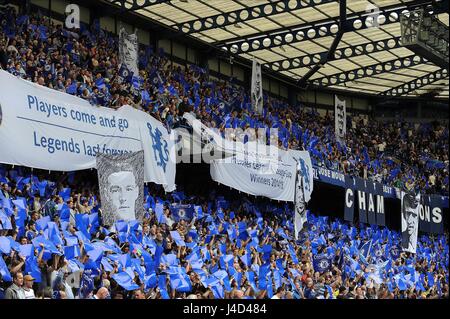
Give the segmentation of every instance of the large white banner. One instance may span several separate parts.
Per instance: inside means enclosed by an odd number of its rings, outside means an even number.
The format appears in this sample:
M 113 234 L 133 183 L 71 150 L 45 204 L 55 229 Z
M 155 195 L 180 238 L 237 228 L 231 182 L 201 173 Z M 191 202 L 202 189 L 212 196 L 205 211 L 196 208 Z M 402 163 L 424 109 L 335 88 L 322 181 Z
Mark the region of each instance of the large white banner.
M 401 223 L 402 229 L 402 250 L 408 252 L 415 254 L 416 253 L 418 232 L 419 224 L 420 192 L 416 195 L 411 192 L 407 193 L 402 191 L 401 194 Z
M 146 113 L 136 110 L 129 106 L 124 106 L 117 110 L 100 107 L 94 107 L 82 99 L 17 78 L 4 71 L 0 71 L 0 114 L 2 114 L 0 122 L 0 163 L 19 165 L 48 170 L 69 171 L 96 168 L 96 154 L 119 155 L 144 150 L 145 166 L 145 181 L 160 184 L 169 192 L 175 190 L 175 150 L 172 137 L 161 123 Z
M 176 129 L 176 133 L 180 135 L 183 139 L 182 142 L 183 154 L 190 155 L 190 154 L 194 155 L 194 162 L 197 157 L 202 156 L 202 161 L 208 163 L 212 160 L 231 156 L 236 152 L 236 148 L 241 146 L 241 143 L 235 143 L 222 137 L 218 130 L 214 130 L 201 123 L 201 121 L 197 120 L 195 116 L 189 113 L 184 113 L 183 117 L 192 128 L 192 132 L 187 132 L 185 129 L 181 128 Z M 211 151 L 213 151 L 213 155 L 211 157 Z
M 120 63 L 125 65 L 128 70 L 132 72 L 135 77 L 139 75 L 138 65 L 137 60 L 138 62 L 138 39 L 136 33 L 128 34 L 124 28 L 121 28 L 119 32 L 119 57 Z
M 344 99 L 343 101 L 339 99 L 337 95 L 335 95 L 335 133 L 336 139 L 341 143 L 345 143 L 346 127 L 346 102 Z
M 212 161 L 210 169 L 212 179 L 223 184 L 241 191 L 248 194 L 267 197 L 275 200 L 288 201 L 293 201 L 295 192 L 295 184 L 296 164 L 292 157 L 287 152 L 274 147 L 266 147 L 254 142 L 246 144 L 246 148 L 243 153 L 238 153 L 226 159 Z
M 253 60 L 252 72 L 251 93 L 251 102 L 253 107 L 255 111 L 261 114 L 263 109 L 263 88 L 262 79 L 261 64 L 255 60 Z
M 198 150 L 190 150 L 195 156 L 201 154 L 203 161 L 211 164 L 210 171 L 213 180 L 248 194 L 267 197 L 276 200 L 293 202 L 295 197 L 296 175 L 300 175 L 302 179 L 302 186 L 306 203 L 310 200 L 313 189 L 313 169 L 309 153 L 306 151 L 282 150 L 274 146 L 267 146 L 264 142 L 252 141 L 245 143 L 239 140 L 234 141 L 234 137 L 247 134 L 252 135 L 251 129 L 244 132 L 237 130 L 224 131 L 225 138 L 216 130 L 206 127 L 191 114 L 185 113 L 184 117 L 194 130 L 191 137 Z M 265 136 L 265 132 L 258 132 L 260 136 Z M 210 150 L 214 150 L 214 156 L 210 156 Z M 223 155 L 223 159 L 217 158 Z

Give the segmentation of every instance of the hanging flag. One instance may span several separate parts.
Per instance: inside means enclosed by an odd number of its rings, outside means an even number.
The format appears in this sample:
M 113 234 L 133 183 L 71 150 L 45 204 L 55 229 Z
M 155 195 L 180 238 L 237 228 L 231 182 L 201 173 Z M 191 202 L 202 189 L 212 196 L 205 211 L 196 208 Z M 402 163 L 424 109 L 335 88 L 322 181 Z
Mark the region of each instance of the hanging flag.
M 336 140 L 341 143 L 345 145 L 346 125 L 346 102 L 345 100 L 341 101 L 336 94 L 335 99 L 335 132 Z
M 299 240 L 299 233 L 303 228 L 303 224 L 307 221 L 306 210 L 306 203 L 304 194 L 303 183 L 303 178 L 299 175 L 301 174 L 299 169 L 297 169 L 296 179 L 295 196 L 294 198 L 295 202 L 294 220 L 295 240 Z
M 262 79 L 261 64 L 255 60 L 253 60 L 252 76 L 251 87 L 251 101 L 253 108 L 257 113 L 261 114 L 263 109 L 263 94 Z
M 130 34 L 123 28 L 121 28 L 119 34 L 119 57 L 120 63 L 125 65 L 130 72 L 135 76 L 139 76 L 138 63 L 138 38 L 136 33 Z
M 402 191 L 401 196 L 401 209 L 402 243 L 402 250 L 415 254 L 416 253 L 418 232 L 419 216 L 419 211 L 420 193 L 416 195 L 412 192 L 407 193 Z

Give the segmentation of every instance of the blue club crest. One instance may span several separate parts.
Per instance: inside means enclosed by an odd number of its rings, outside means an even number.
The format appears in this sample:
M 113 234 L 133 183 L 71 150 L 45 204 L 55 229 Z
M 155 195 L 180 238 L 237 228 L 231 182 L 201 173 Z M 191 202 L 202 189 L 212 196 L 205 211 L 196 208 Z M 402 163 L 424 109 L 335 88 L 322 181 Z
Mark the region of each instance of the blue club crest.
M 375 252 L 375 256 L 377 257 L 381 257 L 383 254 L 383 250 L 381 249 L 377 249 Z
M 162 139 L 162 132 L 157 127 L 153 132 L 153 129 L 150 123 L 146 123 L 149 130 L 149 133 L 152 139 L 154 154 L 157 165 L 163 168 L 164 172 L 166 172 L 166 169 L 167 163 L 169 159 L 169 155 L 168 144 L 166 140 Z
M 399 247 L 395 246 L 393 247 L 391 247 L 391 256 L 395 259 L 397 259 L 400 255 L 400 251 Z
M 327 269 L 330 265 L 328 260 L 326 259 L 322 259 L 319 263 L 320 270 L 321 269 Z
M 184 209 L 180 209 L 178 212 L 179 217 L 182 219 L 186 217 L 186 211 Z

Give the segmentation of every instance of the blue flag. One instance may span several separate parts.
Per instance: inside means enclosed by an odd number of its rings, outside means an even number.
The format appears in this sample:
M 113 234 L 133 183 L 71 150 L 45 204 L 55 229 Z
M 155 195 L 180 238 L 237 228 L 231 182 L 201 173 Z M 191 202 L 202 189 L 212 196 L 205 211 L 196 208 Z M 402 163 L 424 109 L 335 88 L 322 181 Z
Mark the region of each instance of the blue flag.
M 182 238 L 181 237 L 178 231 L 170 231 L 170 234 L 172 238 L 175 242 L 177 246 L 186 246 L 186 244 Z
M 331 268 L 331 259 L 325 254 L 320 254 L 322 255 L 317 255 L 313 256 L 313 264 L 314 270 L 319 272 L 322 273 L 330 270 Z
M 3 281 L 10 282 L 12 281 L 12 278 L 8 268 L 3 258 L 4 257 L 0 257 L 0 273 Z
M 193 218 L 194 214 L 194 206 L 189 204 L 190 205 L 172 204 L 171 207 L 171 211 L 174 218 L 176 222 L 180 221 L 181 220 L 190 220 Z

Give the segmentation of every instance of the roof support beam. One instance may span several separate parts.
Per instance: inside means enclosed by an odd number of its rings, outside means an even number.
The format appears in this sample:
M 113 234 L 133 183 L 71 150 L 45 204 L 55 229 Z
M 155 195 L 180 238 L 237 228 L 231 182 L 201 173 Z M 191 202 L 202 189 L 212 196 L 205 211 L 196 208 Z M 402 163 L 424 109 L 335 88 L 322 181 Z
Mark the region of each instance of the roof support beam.
M 308 40 L 324 37 L 337 35 L 340 30 L 339 25 L 334 21 L 327 20 L 317 21 L 312 25 L 295 28 L 285 28 L 273 31 L 266 35 L 248 36 L 237 40 L 220 42 L 215 43 L 215 45 L 234 54 L 247 53 L 260 50 L 273 48 L 292 43 L 296 43 Z M 431 0 L 417 0 L 410 3 L 406 3 L 403 5 L 395 5 L 381 8 L 377 16 L 377 21 L 374 21 L 373 13 L 360 12 L 349 17 L 343 28 L 344 33 L 351 32 L 394 23 L 398 23 L 402 12 L 406 10 L 412 10 L 418 7 L 421 7 L 432 2 Z M 435 13 L 442 13 L 443 10 L 438 7 Z
M 366 55 L 377 52 L 399 48 L 403 45 L 401 45 L 400 37 L 393 37 L 395 38 L 386 39 L 378 41 L 365 43 L 357 45 L 344 47 L 337 49 L 330 60 L 331 61 Z M 319 53 L 306 55 L 298 58 L 291 58 L 264 64 L 268 67 L 276 71 L 285 71 L 298 68 L 306 67 L 320 62 L 328 55 L 328 51 Z
M 353 81 L 358 79 L 393 71 L 403 69 L 422 64 L 428 62 L 423 58 L 416 55 L 412 55 L 407 57 L 396 59 L 352 70 L 335 74 L 328 76 L 314 79 L 313 83 L 317 85 L 324 86 L 338 85 L 349 81 Z
M 119 6 L 125 11 L 134 11 L 142 9 L 155 5 L 159 4 L 168 3 L 173 0 L 121 0 L 114 0 L 110 2 Z M 128 3 L 128 2 L 132 2 L 133 3 Z
M 324 4 L 335 2 L 338 0 L 321 0 L 319 4 L 312 0 L 303 1 L 305 0 L 283 0 L 270 3 L 258 5 L 220 14 L 215 15 L 178 24 L 175 27 L 179 30 L 185 33 L 195 33 L 217 28 L 223 28 L 223 27 L 260 18 L 262 18 L 305 8 L 314 7 Z
M 314 65 L 298 82 L 301 87 L 305 87 L 308 80 L 312 76 L 331 59 L 333 59 L 335 51 L 341 40 L 344 33 L 344 27 L 347 21 L 347 17 L 346 12 L 347 7 L 346 4 L 347 4 L 346 0 L 339 0 L 339 7 L 340 17 L 339 22 L 339 30 L 329 50 L 325 56 L 319 63 Z
M 403 84 L 380 93 L 379 95 L 387 97 L 396 97 L 408 94 L 409 93 L 420 88 L 433 83 L 437 81 L 442 80 L 448 77 L 448 71 L 445 69 L 440 69 L 436 71 L 428 74 L 424 76 Z
M 351 46 L 343 47 L 335 50 L 332 60 L 347 59 L 353 57 L 371 54 L 372 53 L 399 48 L 403 45 L 401 45 L 400 37 L 395 37 L 393 38 Z M 263 65 L 275 71 L 285 71 L 310 66 L 318 63 L 326 57 L 329 51 L 306 55 L 300 57 L 292 58 L 271 62 Z

